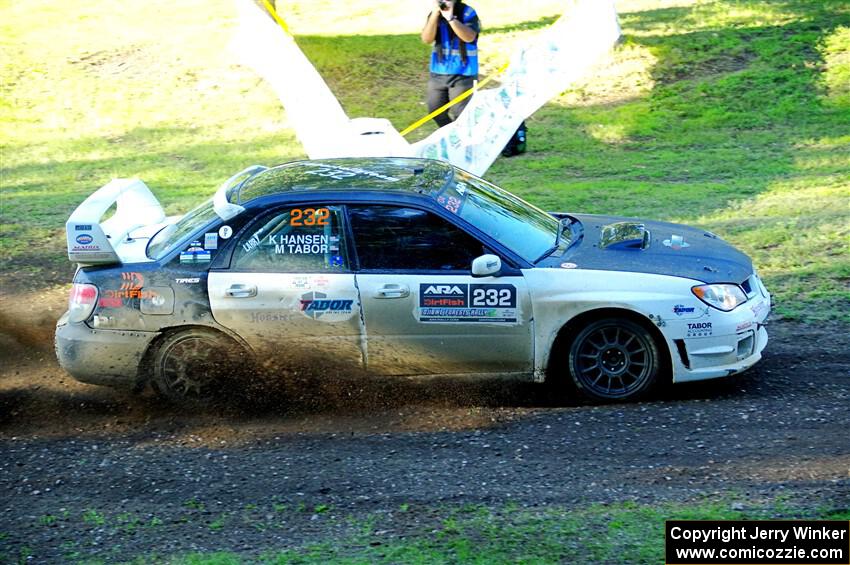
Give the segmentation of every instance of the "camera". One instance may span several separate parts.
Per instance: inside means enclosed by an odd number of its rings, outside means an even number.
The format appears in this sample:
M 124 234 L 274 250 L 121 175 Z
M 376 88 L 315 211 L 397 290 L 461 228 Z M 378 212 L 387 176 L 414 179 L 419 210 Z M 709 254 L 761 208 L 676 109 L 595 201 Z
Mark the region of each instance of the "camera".
M 440 11 L 441 10 L 445 10 L 448 8 L 448 4 L 444 1 L 440 1 L 439 4 Z

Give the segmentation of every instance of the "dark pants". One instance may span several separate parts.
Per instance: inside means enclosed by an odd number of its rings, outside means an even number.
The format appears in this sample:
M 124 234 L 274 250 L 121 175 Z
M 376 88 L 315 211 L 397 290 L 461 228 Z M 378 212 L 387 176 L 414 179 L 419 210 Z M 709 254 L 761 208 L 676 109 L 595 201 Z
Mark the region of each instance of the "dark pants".
M 443 75 L 431 73 L 428 85 L 428 92 L 427 101 L 429 113 L 437 109 L 464 92 L 472 88 L 477 77 L 458 75 Z M 469 102 L 470 98 L 466 98 L 448 110 L 434 117 L 434 121 L 441 127 L 446 125 L 455 120 Z

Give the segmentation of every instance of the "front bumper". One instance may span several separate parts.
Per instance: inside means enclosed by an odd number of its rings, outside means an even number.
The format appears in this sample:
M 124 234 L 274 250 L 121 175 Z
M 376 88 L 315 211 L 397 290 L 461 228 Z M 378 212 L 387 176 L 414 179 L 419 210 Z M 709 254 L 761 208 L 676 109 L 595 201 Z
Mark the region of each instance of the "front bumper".
M 747 370 L 760 360 L 768 341 L 768 335 L 764 325 L 759 325 L 753 329 L 729 336 L 680 340 L 677 343 L 677 368 L 674 383 L 703 380 L 730 376 Z
M 55 335 L 55 350 L 60 366 L 80 382 L 127 389 L 134 388 L 140 380 L 140 364 L 150 344 L 159 334 L 158 332 L 147 332 L 93 329 L 82 323 L 68 323 L 66 314 L 57 323 Z

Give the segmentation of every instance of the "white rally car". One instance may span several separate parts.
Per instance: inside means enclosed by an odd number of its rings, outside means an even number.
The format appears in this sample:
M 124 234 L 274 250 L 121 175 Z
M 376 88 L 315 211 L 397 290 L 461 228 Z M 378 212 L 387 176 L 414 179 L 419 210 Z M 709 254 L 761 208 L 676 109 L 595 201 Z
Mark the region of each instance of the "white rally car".
M 588 215 L 545 212 L 479 178 L 441 161 L 400 158 L 368 158 L 294 162 L 272 168 L 254 166 L 226 181 L 212 198 L 180 218 L 166 218 L 159 203 L 140 180 L 114 180 L 89 197 L 67 221 L 69 258 L 81 265 L 75 276 L 69 309 L 56 328 L 56 350 L 61 365 L 81 382 L 136 388 L 148 382 L 170 398 L 203 397 L 216 390 L 228 362 L 260 361 L 263 365 L 300 366 L 397 376 L 466 375 L 514 376 L 537 381 L 572 383 L 582 394 L 597 400 L 635 399 L 663 381 L 681 382 L 730 376 L 758 362 L 768 339 L 764 324 L 772 303 L 749 258 L 710 232 L 677 224 Z M 117 213 L 101 224 L 101 216 L 117 202 Z

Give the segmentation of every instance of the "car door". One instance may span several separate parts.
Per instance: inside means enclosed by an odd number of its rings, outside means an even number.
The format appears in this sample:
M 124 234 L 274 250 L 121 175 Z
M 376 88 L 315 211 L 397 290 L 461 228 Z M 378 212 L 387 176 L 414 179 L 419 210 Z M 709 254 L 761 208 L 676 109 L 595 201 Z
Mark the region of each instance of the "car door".
M 487 252 L 481 242 L 438 215 L 412 207 L 352 205 L 347 207 L 359 266 L 356 278 L 361 297 L 367 336 L 367 364 L 370 372 L 388 375 L 487 373 L 523 373 L 532 371 L 533 348 L 532 309 L 526 282 L 518 269 L 505 276 L 475 278 L 471 276 L 471 260 Z
M 216 321 L 241 336 L 258 354 L 261 361 L 288 367 L 307 365 L 327 368 L 335 366 L 345 370 L 362 366 L 360 299 L 350 267 L 342 227 L 343 216 L 340 207 L 319 205 L 302 206 L 294 205 L 276 209 L 259 217 L 236 234 L 229 267 L 210 271 L 208 284 L 211 309 Z

